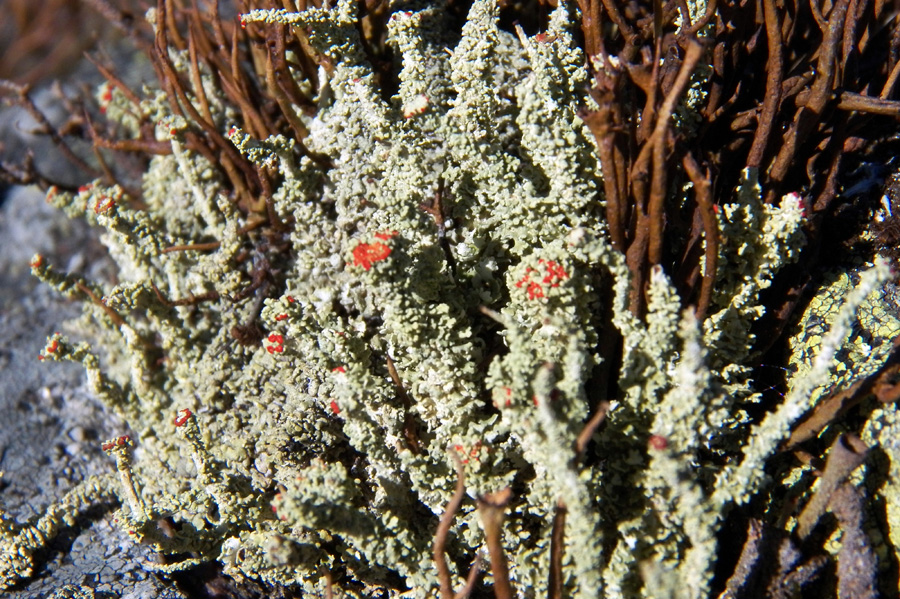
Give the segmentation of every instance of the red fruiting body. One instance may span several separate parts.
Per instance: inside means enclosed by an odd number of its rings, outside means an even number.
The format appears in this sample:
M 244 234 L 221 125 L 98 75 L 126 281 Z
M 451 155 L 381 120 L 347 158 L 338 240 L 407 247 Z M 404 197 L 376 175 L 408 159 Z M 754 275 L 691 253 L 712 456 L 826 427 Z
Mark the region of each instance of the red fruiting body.
M 660 451 L 666 449 L 668 446 L 668 440 L 663 436 L 654 434 L 649 437 L 648 442 L 649 447 L 654 450 Z
M 275 345 L 267 346 L 266 348 L 269 354 L 279 353 L 283 353 L 284 349 L 283 343 L 284 339 L 282 335 L 273 333 L 268 336 L 268 341 L 272 342 Z
M 785 196 L 785 199 L 795 202 L 799 206 L 801 213 L 801 217 L 807 217 L 807 204 L 803 197 L 799 193 L 795 192 L 791 192 Z
M 504 387 L 503 390 L 505 394 L 504 407 L 510 407 L 512 404 L 512 389 L 508 387 Z
M 31 268 L 39 268 L 44 265 L 43 264 L 43 256 L 41 255 L 36 255 L 32 260 L 30 263 Z
M 549 261 L 539 260 L 539 263 L 544 264 L 548 272 L 548 274 L 543 278 L 543 283 L 547 283 L 554 287 L 558 287 L 562 280 L 569 278 L 568 274 L 556 261 Z
M 332 369 L 332 372 L 345 373 L 346 371 L 345 367 L 343 366 L 339 366 Z
M 277 321 L 282 321 L 287 319 L 289 315 L 285 314 L 280 314 L 275 317 L 276 322 Z
M 176 427 L 180 427 L 184 425 L 193 415 L 191 410 L 187 408 L 178 411 L 176 418 L 172 421 Z
M 390 247 L 381 243 L 372 243 L 374 244 L 361 243 L 353 250 L 354 266 L 362 266 L 365 270 L 369 270 L 374 263 L 386 259 L 392 251 Z
M 543 265 L 547 273 L 540 282 L 531 279 L 532 273 L 539 272 L 535 268 L 528 267 L 525 274 L 516 284 L 517 288 L 525 287 L 530 300 L 540 299 L 545 297 L 543 285 L 548 285 L 551 287 L 558 287 L 562 280 L 569 278 L 569 274 L 564 269 L 561 265 L 554 261 L 546 261 L 542 259 L 537 262 Z
M 544 297 L 543 290 L 539 283 L 530 280 L 531 274 L 535 270 L 530 267 L 526 269 L 526 274 L 521 280 L 516 283 L 516 288 L 521 288 L 525 286 L 528 293 L 528 298 L 532 300 Z
M 107 109 L 107 105 L 112 101 L 112 89 L 109 87 L 107 87 L 101 96 L 101 102 L 100 109 L 101 113 L 106 113 Z
M 130 441 L 130 436 L 126 435 L 123 435 L 109 442 L 101 444 L 101 449 L 104 451 L 109 451 L 117 447 L 121 447 L 127 445 Z
M 115 202 L 113 198 L 106 196 L 101 196 L 96 203 L 94 207 L 94 212 L 97 214 L 105 213 L 112 209 L 115 205 Z
M 330 403 L 330 408 L 335 415 L 339 415 L 340 411 L 340 409 L 336 401 L 332 400 Z

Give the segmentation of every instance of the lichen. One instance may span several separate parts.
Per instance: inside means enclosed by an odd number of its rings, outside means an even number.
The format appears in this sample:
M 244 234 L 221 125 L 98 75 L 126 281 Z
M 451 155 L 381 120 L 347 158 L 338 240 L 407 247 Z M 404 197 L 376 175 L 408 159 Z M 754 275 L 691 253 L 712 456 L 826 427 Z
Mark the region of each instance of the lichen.
M 276 173 L 270 207 L 289 230 L 276 231 L 264 242 L 226 196 L 221 173 L 184 141 L 194 124 L 172 112 L 156 95 L 143 103 L 173 153 L 152 158 L 142 181 L 142 207 L 129 203 L 125 191 L 96 183 L 75 194 L 54 192 L 48 200 L 106 229 L 103 239 L 120 268 L 116 285 L 85 282 L 35 259 L 32 272 L 64 294 L 91 294 L 84 307 L 97 350 L 55 335 L 41 356 L 82 362 L 96 395 L 128 421 L 131 438 L 110 444 L 121 478 L 102 487 L 124 502 L 119 520 L 129 532 L 167 554 L 193 556 L 159 569 L 174 570 L 217 559 L 228 573 L 320 594 L 331 581 L 349 595 L 431 596 L 439 585 L 430 552 L 438 521 L 457 484 L 454 453 L 461 459 L 470 498 L 511 487 L 516 491 L 503 531 L 510 578 L 523 598 L 547 595 L 553 515 L 560 504 L 567 509 L 562 580 L 567 595 L 582 597 L 708 597 L 716 560 L 716 532 L 729 510 L 761 492 L 767 461 L 822 390 L 868 372 L 850 356 L 867 355 L 874 369 L 886 358 L 850 326 L 857 313 L 892 275 L 880 261 L 831 298 L 824 315 L 806 317 L 793 352 L 799 364 L 782 404 L 756 423 L 743 410 L 755 396 L 751 328 L 765 312 L 760 297 L 778 270 L 795 259 L 804 242 L 802 206 L 794 194 L 767 205 L 752 168 L 718 214 L 720 268 L 710 308 L 702 322 L 682 301 L 663 267 L 652 268 L 644 318 L 628 310 L 631 275 L 624 256 L 607 241 L 603 202 L 597 198 L 598 151 L 576 112 L 588 102 L 586 60 L 573 39 L 573 6 L 560 1 L 544 34 L 515 36 L 500 29 L 497 2 L 476 0 L 453 49 L 435 7 L 393 13 L 386 41 L 397 53 L 399 85 L 393 98 L 380 97 L 356 27 L 356 3 L 341 0 L 335 9 L 251 10 L 242 21 L 302 27 L 325 62 L 303 154 L 283 135 L 260 139 L 232 124 L 222 101 L 211 102 L 215 125 L 253 166 Z M 623 341 L 617 388 L 603 427 L 593 434 L 593 461 L 574 450 L 587 421 L 601 408 L 587 382 L 603 359 L 597 347 L 609 322 Z M 76 503 L 66 498 L 36 525 L 3 524 L 3 551 L 16 558 L 0 574 L 4 587 L 30 574 L 30 553 Z M 464 585 L 462 565 L 472 561 L 485 543 L 472 501 L 466 501 L 450 527 L 453 585 Z M 872 442 L 897 428 L 891 407 L 872 415 Z M 186 73 L 191 62 L 172 50 L 174 66 Z M 813 348 L 807 331 L 821 325 L 821 340 Z M 127 113 L 110 109 L 107 114 L 129 125 Z

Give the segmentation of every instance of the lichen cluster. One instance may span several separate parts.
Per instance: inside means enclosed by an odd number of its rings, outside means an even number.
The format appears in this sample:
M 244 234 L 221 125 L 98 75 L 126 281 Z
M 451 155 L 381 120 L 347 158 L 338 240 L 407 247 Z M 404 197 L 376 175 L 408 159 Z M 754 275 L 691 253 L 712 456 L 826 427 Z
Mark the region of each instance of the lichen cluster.
M 683 306 L 675 286 L 661 266 L 651 271 L 644 316 L 628 310 L 632 278 L 624 256 L 607 239 L 604 207 L 595 183 L 600 169 L 597 147 L 577 111 L 591 102 L 585 57 L 573 40 L 573 7 L 560 1 L 545 32 L 532 37 L 500 30 L 496 2 L 475 0 L 458 41 L 448 37 L 447 13 L 424 3 L 392 14 L 386 35 L 399 67 L 399 85 L 393 98 L 382 98 L 360 40 L 353 1 L 299 12 L 260 10 L 243 15 L 242 22 L 303 28 L 330 68 L 321 70 L 315 116 L 301 116 L 309 132 L 303 153 L 284 135 L 261 139 L 233 125 L 235 114 L 210 85 L 207 95 L 215 124 L 249 162 L 273 174 L 272 205 L 282 226 L 259 233 L 228 197 L 220 171 L 184 143 L 192 122 L 172 113 L 158 91 L 141 105 L 173 152 L 151 158 L 136 207 L 120 188 L 96 182 L 77 193 L 50 192 L 53 205 L 98 225 L 119 268 L 117 284 L 93 283 L 60 272 L 36 256 L 33 273 L 64 293 L 86 297 L 84 326 L 93 344 L 52 336 L 41 358 L 83 362 L 93 391 L 130 425 L 129 436 L 106 443 L 121 476 L 103 488 L 122 500 L 119 520 L 136 540 L 153 543 L 162 553 L 189 557 L 157 568 L 170 571 L 217 559 L 228 574 L 320 594 L 330 584 L 351 595 L 433 596 L 440 584 L 431 550 L 440 519 L 462 472 L 468 496 L 453 519 L 446 545 L 453 587 L 462 587 L 470 565 L 487 546 L 475 499 L 511 487 L 501 538 L 510 580 L 520 597 L 547 595 L 553 528 L 565 510 L 561 584 L 567 597 L 707 597 L 717 561 L 717 531 L 731 508 L 752 500 L 767 482 L 764 468 L 797 421 L 826 390 L 878 369 L 897 327 L 878 333 L 879 355 L 854 315 L 892 275 L 886 262 L 867 266 L 852 284 L 829 292 L 833 308 L 803 323 L 784 400 L 763 418 L 747 414 L 759 397 L 751 380 L 753 325 L 765 312 L 760 297 L 780 268 L 793 261 L 804 242 L 804 207 L 796 194 L 766 205 L 753 168 L 716 215 L 719 240 L 716 285 L 703 319 Z M 1 551 L 22 558 L 0 571 L 0 585 L 30 574 L 30 528 L 4 521 Z M 623 345 L 614 398 L 587 385 L 603 362 L 597 347 L 613 333 Z M 893 404 L 885 404 L 865 429 L 872 444 L 897 427 Z M 129 128 L 130 106 L 117 90 L 104 89 L 108 113 Z M 872 359 L 869 367 L 831 377 L 847 352 Z M 188 77 L 190 58 L 171 49 L 172 63 Z M 883 445 L 895 470 L 896 442 Z

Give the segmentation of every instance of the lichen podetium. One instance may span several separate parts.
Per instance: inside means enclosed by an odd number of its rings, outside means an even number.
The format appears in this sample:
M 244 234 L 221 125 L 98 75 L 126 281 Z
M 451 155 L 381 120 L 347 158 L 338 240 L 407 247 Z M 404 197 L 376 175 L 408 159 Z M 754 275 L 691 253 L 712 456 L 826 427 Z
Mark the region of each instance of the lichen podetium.
M 295 31 L 319 62 L 315 82 L 299 76 L 299 62 L 269 75 L 273 98 L 294 86 L 316 100 L 287 118 L 305 137 L 258 136 L 252 117 L 242 121 L 210 73 L 198 67 L 189 49 L 170 48 L 161 68 L 194 85 L 199 121 L 173 109 L 162 90 L 151 90 L 136 108 L 118 88 L 100 88 L 103 111 L 137 136 L 134 112 L 155 125 L 154 140 L 171 149 L 149 159 L 138 206 L 124 189 L 97 181 L 75 193 L 54 188 L 47 201 L 104 228 L 103 240 L 119 267 L 117 285 L 97 284 L 58 271 L 39 256 L 32 261 L 33 274 L 62 292 L 86 299 L 83 327 L 97 348 L 55 334 L 40 358 L 83 362 L 95 394 L 128 422 L 130 436 L 109 442 L 121 476 L 98 482 L 48 512 L 57 524 L 91 493 L 115 493 L 125 506 L 117 518 L 132 535 L 167 554 L 192 557 L 156 568 L 173 571 L 216 559 L 228 574 L 320 594 L 331 584 L 350 596 L 428 596 L 465 585 L 468 564 L 490 544 L 489 586 L 498 575 L 497 548 L 508 562 L 508 581 L 521 597 L 543 597 L 554 584 L 568 597 L 709 597 L 717 559 L 717 532 L 732 507 L 750 502 L 767 484 L 765 467 L 815 398 L 854 379 L 839 366 L 846 351 L 865 354 L 855 316 L 860 305 L 870 314 L 891 271 L 882 260 L 862 267 L 855 283 L 829 291 L 833 306 L 815 345 L 800 343 L 782 401 L 763 417 L 748 414 L 760 396 L 752 384 L 754 325 L 765 311 L 759 295 L 802 249 L 807 215 L 795 193 L 768 204 L 754 168 L 745 169 L 739 185 L 715 211 L 716 282 L 703 315 L 685 307 L 670 273 L 657 264 L 647 269 L 642 310 L 631 309 L 633 268 L 609 238 L 598 145 L 578 111 L 593 106 L 586 58 L 573 39 L 577 10 L 561 1 L 536 37 L 500 29 L 497 2 L 476 0 L 457 39 L 446 11 L 421 1 L 391 15 L 385 34 L 397 68 L 395 94 L 385 99 L 357 24 L 358 3 L 340 0 L 334 9 L 254 10 L 239 17 L 249 31 Z M 0 553 L 18 557 L 0 570 L 0 585 L 8 586 L 31 573 L 31 556 L 54 526 L 3 522 Z M 480 518 L 489 495 L 510 487 L 500 543 L 488 542 Z M 440 520 L 462 474 L 467 494 L 444 534 L 441 575 L 431 553 Z M 697 68 L 685 102 L 668 108 L 673 123 L 688 128 L 694 95 L 701 94 L 713 69 Z M 200 132 L 237 151 L 221 169 L 196 144 Z M 885 404 L 866 430 L 870 444 L 896 427 L 893 404 Z M 222 173 L 243 164 L 262 193 L 241 195 Z M 617 391 L 609 397 L 594 375 L 612 367 Z M 615 364 L 600 355 L 604 343 L 622 343 Z M 888 355 L 881 350 L 860 375 L 876 370 Z M 160 531 L 160 521 L 175 522 L 177 535 Z M 689 189 L 671 185 L 675 205 Z M 555 525 L 562 525 L 562 548 L 552 540 Z

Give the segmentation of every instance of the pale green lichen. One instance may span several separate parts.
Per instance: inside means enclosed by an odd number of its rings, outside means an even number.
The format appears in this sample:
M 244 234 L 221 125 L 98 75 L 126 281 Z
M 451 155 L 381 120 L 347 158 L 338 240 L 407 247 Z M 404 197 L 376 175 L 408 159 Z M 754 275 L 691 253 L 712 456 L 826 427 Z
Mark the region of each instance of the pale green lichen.
M 857 312 L 890 276 L 883 262 L 862 273 L 853 290 L 834 294 L 814 357 L 805 339 L 794 352 L 809 367 L 794 374 L 782 405 L 751 428 L 741 407 L 754 398 L 750 328 L 764 311 L 759 297 L 779 268 L 795 259 L 803 243 L 802 207 L 793 195 L 766 206 L 754 172 L 748 169 L 731 203 L 720 207 L 720 273 L 705 321 L 682 309 L 675 287 L 660 267 L 651 272 L 645 320 L 627 310 L 630 276 L 624 257 L 606 242 L 602 203 L 596 199 L 597 151 L 575 111 L 588 102 L 585 60 L 572 39 L 573 7 L 561 1 L 540 38 L 500 31 L 497 2 L 476 0 L 454 49 L 436 8 L 394 13 L 388 24 L 388 42 L 398 53 L 400 85 L 394 98 L 381 100 L 359 39 L 353 2 L 299 12 L 252 10 L 243 21 L 305 27 L 313 46 L 329 58 L 305 146 L 333 162 L 328 170 L 297 154 L 294 142 L 280 136 L 260 140 L 228 124 L 232 116 L 219 100 L 212 102 L 217 126 L 253 164 L 279 173 L 271 201 L 280 218 L 294 221 L 281 253 L 243 255 L 242 219 L 215 170 L 182 142 L 190 123 L 169 113 L 159 94 L 141 107 L 159 123 L 157 137 L 172 140 L 173 155 L 153 157 L 143 181 L 144 210 L 130 208 L 121 189 L 92 186 L 76 195 L 56 193 L 53 203 L 106 229 L 104 240 L 120 267 L 119 284 L 105 288 L 61 274 L 36 259 L 34 273 L 66 294 L 88 287 L 98 300 L 85 305 L 105 366 L 89 346 L 53 336 L 43 356 L 83 362 L 96 395 L 127 418 L 137 449 L 115 446 L 123 483 L 112 486 L 126 505 L 121 518 L 127 529 L 167 553 L 195 553 L 169 570 L 218 559 L 228 573 L 323 593 L 326 572 L 341 573 L 335 584 L 351 595 L 366 596 L 383 586 L 391 595 L 430 596 L 438 587 L 430 549 L 438 520 L 457 483 L 452 451 L 462 456 L 470 497 L 513 485 L 518 490 L 503 531 L 511 578 L 521 597 L 546 596 L 551 524 L 558 503 L 568 506 L 563 582 L 567 595 L 582 597 L 706 597 L 716 562 L 716 530 L 732 504 L 747 502 L 764 484 L 764 464 L 839 366 L 839 352 L 865 353 L 867 348 L 846 339 Z M 593 410 L 585 385 L 598 363 L 603 285 L 612 289 L 610 313 L 624 344 L 618 389 L 602 431 L 594 436 L 600 460 L 586 465 L 574 453 L 575 441 Z M 472 501 L 465 502 L 451 529 L 453 585 L 461 586 L 465 573 L 456 570 L 485 544 Z M 45 538 L 5 520 L 1 547 L 17 560 L 1 573 L 4 587 L 29 574 L 28 557 Z M 236 302 L 264 261 L 285 275 L 282 296 Z M 266 332 L 261 344 L 240 345 L 233 332 L 255 317 L 259 307 Z M 444 229 L 422 208 L 437 192 L 453 199 Z M 875 413 L 870 428 L 873 442 L 895 428 L 891 409 Z M 66 499 L 46 515 L 58 526 L 73 509 Z M 163 249 L 218 240 L 213 252 Z M 167 537 L 156 528 L 162 518 L 179 523 L 179 533 Z M 485 356 L 487 340 L 500 335 L 503 351 Z M 732 460 L 711 460 L 710 449 L 732 452 Z M 188 69 L 184 56 L 172 51 L 176 69 Z

